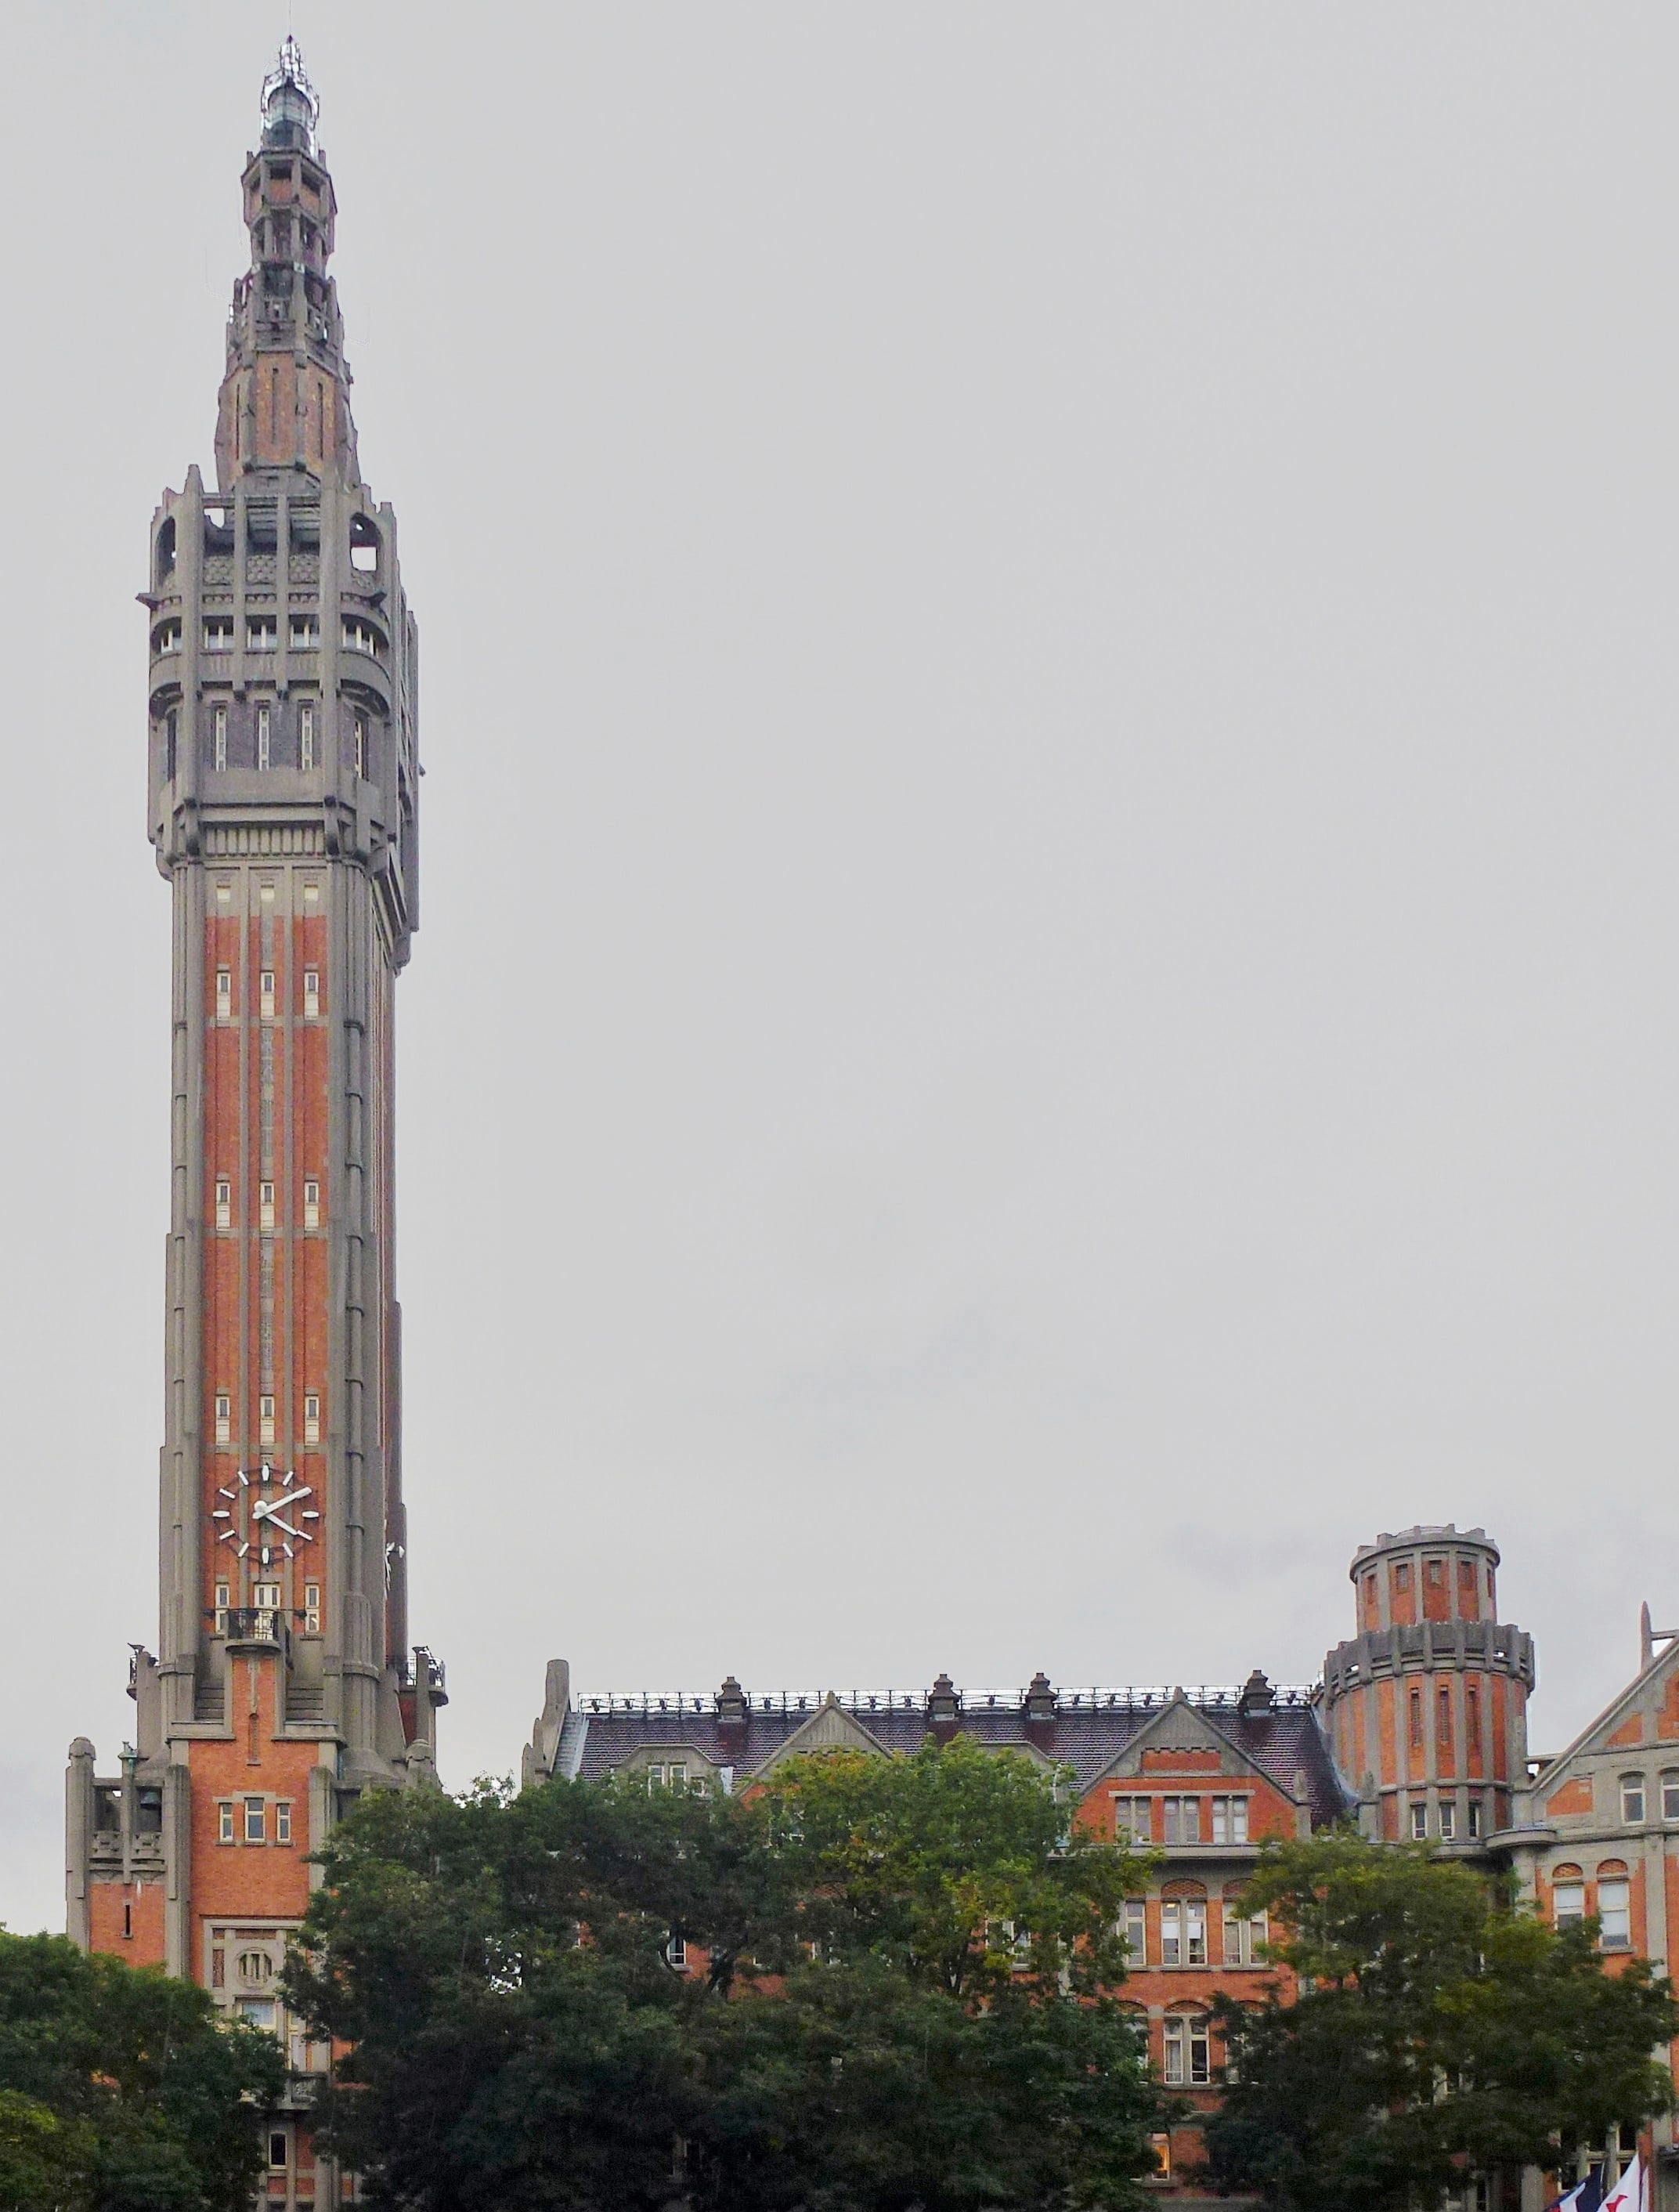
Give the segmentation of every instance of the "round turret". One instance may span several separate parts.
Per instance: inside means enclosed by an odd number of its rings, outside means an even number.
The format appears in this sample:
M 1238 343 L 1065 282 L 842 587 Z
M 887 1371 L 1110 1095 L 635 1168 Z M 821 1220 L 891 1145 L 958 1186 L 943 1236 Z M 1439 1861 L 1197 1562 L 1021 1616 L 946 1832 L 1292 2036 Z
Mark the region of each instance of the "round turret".
M 1483 1529 L 1416 1525 L 1360 1547 L 1351 1565 L 1358 1633 L 1325 1656 L 1324 1713 L 1338 1763 L 1359 1796 L 1367 1831 L 1385 1838 L 1476 1844 L 1510 1822 L 1512 1793 L 1526 1781 L 1525 1703 L 1536 1679 L 1531 1638 L 1496 1620 L 1497 1546 Z

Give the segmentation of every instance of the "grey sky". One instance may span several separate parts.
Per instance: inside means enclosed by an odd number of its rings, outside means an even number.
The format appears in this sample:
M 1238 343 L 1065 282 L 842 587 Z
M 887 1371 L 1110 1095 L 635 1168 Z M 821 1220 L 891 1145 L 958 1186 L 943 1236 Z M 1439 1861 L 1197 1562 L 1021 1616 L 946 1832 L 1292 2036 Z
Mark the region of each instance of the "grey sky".
M 591 1687 L 967 1683 L 1307 1679 L 1351 1622 L 1345 1565 L 1359 1540 L 1419 1518 L 1483 1522 L 1504 1545 L 1503 1610 L 1539 1640 L 1536 1745 L 1555 1748 L 1631 1671 L 1640 1597 L 1676 1615 L 1675 480 L 1677 14 L 1668 7 L 811 4 L 484 7 L 294 0 L 341 202 L 338 261 L 366 473 L 396 505 L 424 647 L 425 911 L 400 1003 L 399 1152 L 414 1622 L 451 1665 L 445 1778 L 512 1767 L 554 1653 Z M 126 1640 L 153 1638 L 166 1149 L 167 900 L 143 840 L 143 546 L 157 490 L 209 453 L 227 293 L 245 255 L 236 179 L 284 9 L 232 0 L 19 0 L 9 12 L 5 607 L 10 1073 L 0 1093 L 6 1187 L 0 1918 L 60 1925 L 60 1770 L 71 1734 L 118 1749 Z

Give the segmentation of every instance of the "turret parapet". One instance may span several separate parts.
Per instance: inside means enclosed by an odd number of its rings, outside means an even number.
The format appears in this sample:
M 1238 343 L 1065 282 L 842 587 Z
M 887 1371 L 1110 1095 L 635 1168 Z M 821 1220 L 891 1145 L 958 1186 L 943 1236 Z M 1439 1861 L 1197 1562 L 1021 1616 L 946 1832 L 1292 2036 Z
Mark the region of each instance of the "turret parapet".
M 1515 1792 L 1526 1782 L 1525 1707 L 1537 1676 L 1532 1638 L 1495 1615 L 1499 1548 L 1483 1528 L 1420 1523 L 1359 1547 L 1349 1570 L 1356 1594 L 1356 1635 L 1330 1650 L 1324 1661 L 1323 1716 L 1341 1771 L 1362 1777 L 1361 1823 L 1367 1832 L 1390 1839 L 1432 1840 L 1478 1847 L 1509 1824 Z

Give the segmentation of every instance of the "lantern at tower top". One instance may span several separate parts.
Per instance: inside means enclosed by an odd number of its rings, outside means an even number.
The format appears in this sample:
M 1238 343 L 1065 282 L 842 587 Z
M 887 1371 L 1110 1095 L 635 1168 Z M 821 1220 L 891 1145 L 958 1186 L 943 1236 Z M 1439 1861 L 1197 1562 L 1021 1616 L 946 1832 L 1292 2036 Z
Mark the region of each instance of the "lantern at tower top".
M 263 82 L 261 105 L 264 146 L 275 149 L 296 149 L 312 153 L 320 104 L 303 64 L 301 53 L 294 37 L 288 33 L 281 47 L 276 64 Z

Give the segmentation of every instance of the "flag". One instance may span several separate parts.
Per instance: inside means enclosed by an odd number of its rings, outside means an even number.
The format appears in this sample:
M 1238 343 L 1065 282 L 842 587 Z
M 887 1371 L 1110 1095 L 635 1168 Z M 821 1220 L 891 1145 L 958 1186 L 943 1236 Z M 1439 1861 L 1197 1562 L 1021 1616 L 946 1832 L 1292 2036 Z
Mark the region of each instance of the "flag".
M 1602 2212 L 1648 2212 L 1649 2197 L 1646 2175 L 1641 2155 L 1635 2154 L 1612 2190 L 1607 2191 L 1603 2199 Z
M 1572 2190 L 1544 2209 L 1546 2212 L 1600 2212 L 1603 2203 L 1603 2185 L 1602 2174 L 1594 2172 Z

